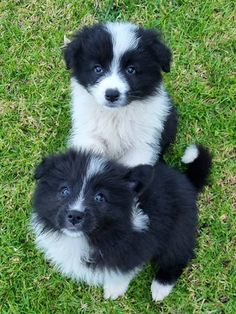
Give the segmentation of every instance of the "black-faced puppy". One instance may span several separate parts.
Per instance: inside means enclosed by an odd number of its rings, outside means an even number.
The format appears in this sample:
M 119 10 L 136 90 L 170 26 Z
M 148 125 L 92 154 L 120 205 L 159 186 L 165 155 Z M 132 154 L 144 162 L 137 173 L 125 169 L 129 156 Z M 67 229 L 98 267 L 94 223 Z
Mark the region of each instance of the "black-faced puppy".
M 72 127 L 70 139 L 70 146 L 79 150 L 86 149 L 116 160 L 128 166 L 135 166 L 139 164 L 149 164 L 153 165 L 164 152 L 175 137 L 177 125 L 177 114 L 163 85 L 162 72 L 170 72 L 171 51 L 162 41 L 160 36 L 156 31 L 145 29 L 130 23 L 106 23 L 84 28 L 76 33 L 72 41 L 65 47 L 65 60 L 68 68 L 71 72 L 72 104 Z
M 79 281 L 84 281 L 91 285 L 101 285 L 104 289 L 104 297 L 115 299 L 125 293 L 131 280 L 147 262 L 151 261 L 157 267 L 156 274 L 151 286 L 152 298 L 156 301 L 161 300 L 168 295 L 187 264 L 192 259 L 195 243 L 197 220 L 197 209 L 196 202 L 197 194 L 204 185 L 209 172 L 211 161 L 208 151 L 200 146 L 191 146 L 186 151 L 182 160 L 189 165 L 186 174 L 181 173 L 160 162 L 154 167 L 145 165 L 129 168 L 100 156 L 85 152 L 70 151 L 66 153 L 45 158 L 43 162 L 37 167 L 35 176 L 38 181 L 34 197 L 32 224 L 36 237 L 37 246 L 45 253 L 46 258 L 56 265 L 63 274 Z

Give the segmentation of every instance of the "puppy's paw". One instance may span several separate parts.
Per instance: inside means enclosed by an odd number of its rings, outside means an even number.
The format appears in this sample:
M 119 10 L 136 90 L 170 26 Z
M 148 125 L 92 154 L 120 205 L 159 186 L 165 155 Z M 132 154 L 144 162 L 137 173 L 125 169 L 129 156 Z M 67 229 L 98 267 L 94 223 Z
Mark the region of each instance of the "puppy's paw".
M 121 286 L 118 285 L 114 286 L 105 286 L 104 289 L 104 298 L 106 299 L 110 299 L 114 300 L 121 296 L 123 296 L 127 289 L 127 287 L 125 286 L 119 285 Z
M 166 297 L 168 296 L 174 286 L 174 284 L 163 284 L 156 280 L 153 280 L 151 287 L 152 297 L 153 301 L 161 301 Z

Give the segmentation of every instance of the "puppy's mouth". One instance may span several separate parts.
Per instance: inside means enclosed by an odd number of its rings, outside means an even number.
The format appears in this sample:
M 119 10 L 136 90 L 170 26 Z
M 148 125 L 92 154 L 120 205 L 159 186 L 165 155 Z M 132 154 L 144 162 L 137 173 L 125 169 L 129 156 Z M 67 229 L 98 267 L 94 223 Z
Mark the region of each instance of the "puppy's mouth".
M 60 227 L 60 231 L 64 234 L 70 237 L 75 238 L 79 237 L 84 236 L 90 232 L 94 228 L 95 224 L 94 218 L 90 211 L 85 211 L 84 213 L 80 213 L 75 211 L 70 211 L 72 212 L 67 212 L 67 214 L 61 222 Z
M 85 234 L 81 231 L 77 231 L 79 230 L 76 228 L 63 228 L 62 227 L 61 232 L 64 234 L 70 237 L 75 238 L 83 236 Z
M 112 108 L 112 109 L 124 107 L 128 105 L 128 102 L 127 101 L 123 101 L 123 102 L 118 101 L 116 102 L 105 102 L 104 106 L 108 108 Z
M 143 99 L 142 95 L 138 92 L 134 92 L 130 91 L 131 92 L 127 92 L 125 96 L 122 98 L 114 102 L 106 101 L 104 101 L 106 102 L 102 105 L 107 108 L 111 108 L 113 109 L 125 107 L 132 103 L 134 101 L 136 101 L 143 100 Z
M 115 109 L 116 108 L 126 107 L 128 104 L 129 106 L 130 100 L 128 96 L 128 93 L 124 94 L 126 95 L 122 95 L 117 101 L 110 102 L 112 101 L 105 100 L 103 104 L 104 107 L 109 108 Z

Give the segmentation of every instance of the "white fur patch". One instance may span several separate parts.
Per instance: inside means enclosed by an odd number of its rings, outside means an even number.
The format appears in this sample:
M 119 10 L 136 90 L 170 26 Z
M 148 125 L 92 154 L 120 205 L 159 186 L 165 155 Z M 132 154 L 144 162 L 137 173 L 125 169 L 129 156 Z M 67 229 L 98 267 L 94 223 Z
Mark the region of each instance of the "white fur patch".
M 134 276 L 135 276 L 139 269 L 138 268 L 133 271 L 123 274 L 125 273 L 117 272 L 107 272 L 105 276 L 104 289 L 104 298 L 107 299 L 109 298 L 114 300 L 121 296 L 123 296 L 127 289 L 130 282 Z
M 72 127 L 69 145 L 77 149 L 81 149 L 90 150 L 96 153 L 102 154 L 108 158 L 114 159 L 128 166 L 135 166 L 141 164 L 155 164 L 160 148 L 158 144 L 160 141 L 166 119 L 169 113 L 170 107 L 169 97 L 163 88 L 155 95 L 148 98 L 144 101 L 133 101 L 128 106 L 110 109 L 98 105 L 93 96 L 81 85 L 76 80 L 72 78 L 71 82 L 72 90 Z
M 113 47 L 113 51 L 114 59 L 119 59 L 121 55 L 122 55 L 128 50 L 134 49 L 136 48 L 138 43 L 138 39 L 135 33 L 135 30 L 139 29 L 136 25 L 129 23 L 122 23 L 116 22 L 114 23 L 107 23 L 106 26 L 107 30 L 109 31 L 112 37 Z
M 92 157 L 90 160 L 86 170 L 86 174 L 84 178 L 83 177 L 83 182 L 81 190 L 77 199 L 74 203 L 70 205 L 70 210 L 75 210 L 81 212 L 83 212 L 85 208 L 84 208 L 83 204 L 84 200 L 84 191 L 87 184 L 88 180 L 99 173 L 100 173 L 104 170 L 106 163 L 105 159 L 101 158 L 103 157 L 96 156 L 92 156 Z
M 86 265 L 85 261 L 90 261 L 91 250 L 87 241 L 83 234 L 78 237 L 71 237 L 71 235 L 67 235 L 59 232 L 42 232 L 43 227 L 37 221 L 37 217 L 35 214 L 31 220 L 31 224 L 36 235 L 36 245 L 39 249 L 43 251 L 47 260 L 48 260 L 59 269 L 59 271 L 65 275 L 78 281 L 84 281 L 91 285 L 102 285 L 104 281 L 104 272 L 99 270 L 95 270 L 91 268 Z
M 104 297 L 114 299 L 124 294 L 128 287 L 129 283 L 139 270 L 139 267 L 130 272 L 126 273 L 104 269 L 94 269 L 86 265 L 86 262 L 93 262 L 90 258 L 92 251 L 87 240 L 81 231 L 76 237 L 70 235 L 70 233 L 66 234 L 58 232 L 43 232 L 43 226 L 38 222 L 37 215 L 33 213 L 31 221 L 31 226 L 36 236 L 36 244 L 39 249 L 44 252 L 46 259 L 58 268 L 61 273 L 69 277 L 78 281 L 84 281 L 90 285 L 102 285 L 104 289 Z
M 132 213 L 132 222 L 133 228 L 135 231 L 142 232 L 148 230 L 149 224 L 149 218 L 147 214 L 144 214 L 141 208 L 139 208 L 139 203 L 136 203 L 133 208 Z
M 83 187 L 82 185 L 82 190 L 81 190 L 79 195 L 76 201 L 69 206 L 69 209 L 72 210 L 80 212 L 84 212 L 84 210 L 85 210 L 83 205 L 84 199 Z M 66 233 L 65 231 L 64 233 Z
M 174 284 L 163 284 L 156 280 L 153 280 L 152 283 L 151 287 L 152 297 L 153 301 L 161 301 L 170 294 L 170 293 L 174 286 Z
M 83 233 L 81 232 L 77 232 L 71 231 L 65 228 L 64 228 L 61 230 L 65 235 L 75 238 L 83 236 Z
M 85 182 L 86 181 L 92 177 L 98 174 L 99 173 L 103 172 L 104 169 L 106 165 L 106 160 L 103 158 L 99 156 L 92 156 L 92 159 L 91 157 L 88 167 L 87 165 L 86 176 Z
M 192 163 L 198 156 L 199 155 L 199 151 L 196 145 L 192 144 L 193 145 L 188 146 L 185 151 L 183 157 L 182 155 L 181 161 L 186 164 Z

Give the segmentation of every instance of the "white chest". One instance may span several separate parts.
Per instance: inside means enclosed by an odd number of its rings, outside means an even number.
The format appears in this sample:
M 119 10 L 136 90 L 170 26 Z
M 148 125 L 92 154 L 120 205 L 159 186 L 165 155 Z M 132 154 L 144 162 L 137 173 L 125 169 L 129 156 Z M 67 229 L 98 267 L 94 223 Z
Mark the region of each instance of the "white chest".
M 98 147 L 97 151 L 117 160 L 121 158 L 131 150 L 150 150 L 151 145 L 153 148 L 153 154 L 157 155 L 159 151 L 159 144 L 166 119 L 170 109 L 169 100 L 164 90 L 159 94 L 150 98 L 145 101 L 135 101 L 125 107 L 119 108 L 104 108 L 95 103 L 93 97 L 81 86 L 77 83 L 72 81 L 72 130 L 70 140 L 70 145 L 77 148 L 91 148 Z
M 65 275 L 78 281 L 84 281 L 90 285 L 102 285 L 104 281 L 104 271 L 94 270 L 86 265 L 86 261 L 89 261 L 89 256 L 90 254 L 88 244 L 84 237 L 74 238 L 68 237 L 63 235 L 59 235 L 54 233 L 45 233 L 43 234 L 39 234 L 36 238 L 36 244 L 38 248 L 44 252 L 46 259 L 50 261 L 54 265 Z

